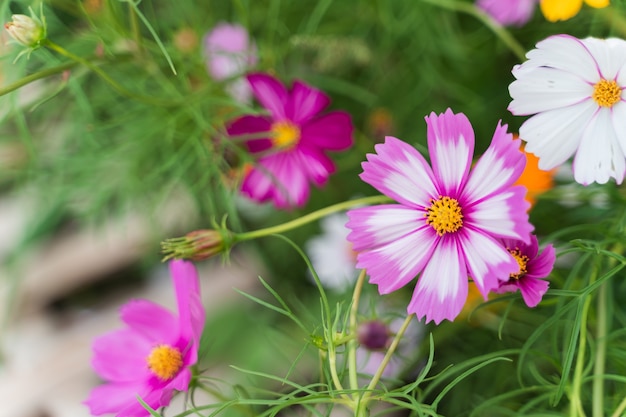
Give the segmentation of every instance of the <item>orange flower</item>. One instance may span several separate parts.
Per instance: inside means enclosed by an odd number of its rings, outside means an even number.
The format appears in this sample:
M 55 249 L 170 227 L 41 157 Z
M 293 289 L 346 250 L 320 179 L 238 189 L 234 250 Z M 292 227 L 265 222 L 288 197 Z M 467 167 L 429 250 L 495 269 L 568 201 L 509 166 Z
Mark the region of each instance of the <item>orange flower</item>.
M 526 199 L 531 205 L 531 206 L 535 204 L 537 196 L 553 188 L 554 184 L 553 180 L 555 173 L 555 169 L 548 171 L 541 170 L 538 166 L 538 159 L 535 155 L 525 152 L 523 146 L 522 146 L 527 162 L 524 171 L 515 184 L 524 186 L 528 189 Z M 516 134 L 513 138 L 517 138 Z

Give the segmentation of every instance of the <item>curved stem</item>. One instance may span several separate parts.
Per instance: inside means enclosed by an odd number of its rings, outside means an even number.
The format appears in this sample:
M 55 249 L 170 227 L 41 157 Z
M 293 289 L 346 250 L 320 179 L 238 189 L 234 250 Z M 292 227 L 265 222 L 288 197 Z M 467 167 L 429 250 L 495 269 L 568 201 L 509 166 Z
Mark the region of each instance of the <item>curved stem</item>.
M 42 70 L 24 77 L 4 87 L 0 88 L 0 96 L 2 96 L 20 88 L 32 82 L 36 81 L 40 79 L 46 78 L 52 75 L 60 73 L 77 65 L 77 62 L 69 62 L 55 67 Z
M 262 237 L 285 232 L 299 227 L 319 219 L 333 213 L 345 210 L 356 206 L 383 203 L 391 201 L 389 198 L 383 195 L 379 195 L 341 202 L 310 213 L 293 220 L 279 225 L 244 233 L 236 234 L 233 238 L 233 244 L 243 241 L 250 240 Z

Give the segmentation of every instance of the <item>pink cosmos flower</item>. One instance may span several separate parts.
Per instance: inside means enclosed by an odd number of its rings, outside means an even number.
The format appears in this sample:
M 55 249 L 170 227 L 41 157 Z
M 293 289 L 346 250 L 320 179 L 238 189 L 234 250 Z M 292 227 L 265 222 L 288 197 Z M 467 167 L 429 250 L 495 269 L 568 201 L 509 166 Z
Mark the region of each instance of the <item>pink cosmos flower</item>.
M 92 390 L 86 403 L 94 416 L 114 412 L 117 417 L 135 417 L 148 416 L 149 412 L 137 401 L 137 396 L 154 409 L 168 405 L 175 390 L 187 391 L 192 374 L 189 368 L 196 363 L 200 338 L 204 324 L 205 316 L 200 297 L 198 276 L 194 266 L 191 262 L 180 260 L 170 261 L 169 265 L 175 289 L 178 308 L 178 317 L 159 305 L 147 300 L 133 300 L 122 307 L 120 316 L 128 327 L 103 335 L 95 340 L 93 346 L 94 354 L 92 365 L 95 371 L 108 382 Z
M 527 241 L 533 228 L 528 221 L 525 187 L 512 186 L 524 169 L 525 159 L 519 148 L 520 142 L 506 132 L 506 126 L 497 125 L 491 144 L 470 172 L 474 147 L 474 131 L 465 114 L 455 114 L 449 109 L 443 114 L 426 116 L 428 145 L 432 168 L 415 148 L 393 137 L 387 137 L 383 144 L 375 145 L 376 154 L 369 154 L 363 165 L 362 179 L 399 203 L 354 209 L 348 212 L 349 220 L 346 226 L 352 230 L 348 237 L 357 253 L 357 267 L 367 269 L 371 283 L 377 284 L 380 294 L 390 293 L 408 284 L 416 275 L 420 275 L 407 311 L 438 323 L 444 319 L 453 320 L 461 311 L 468 295 L 468 275 L 472 278 L 485 299 L 489 291 L 497 287 L 500 280 L 519 270 L 517 262 L 497 239 L 509 238 Z
M 537 237 L 531 235 L 530 245 L 521 241 L 507 239 L 503 240 L 504 245 L 518 262 L 518 271 L 509 275 L 509 280 L 499 282 L 499 287 L 493 291 L 497 293 L 515 292 L 519 289 L 525 302 L 528 307 L 534 307 L 539 303 L 549 287 L 549 282 L 542 279 L 548 276 L 552 270 L 556 259 L 554 247 L 549 245 L 539 254 Z
M 526 24 L 532 17 L 538 0 L 477 0 L 477 6 L 491 16 L 499 23 L 504 26 L 516 26 L 520 27 Z
M 257 73 L 246 76 L 255 97 L 270 113 L 266 116 L 244 116 L 237 119 L 227 127 L 228 135 L 260 134 L 261 138 L 246 141 L 248 150 L 259 157 L 255 165 L 244 179 L 241 190 L 243 194 L 258 202 L 272 201 L 278 208 L 284 208 L 304 205 L 309 197 L 309 181 L 318 186 L 323 186 L 335 168 L 331 159 L 326 155 L 325 151 L 338 151 L 348 149 L 353 143 L 352 134 L 353 128 L 350 117 L 346 112 L 338 111 L 320 114 L 330 103 L 330 99 L 322 92 L 300 81 L 295 81 L 291 90 L 287 90 L 278 80 L 268 74 Z M 267 137 L 262 137 L 266 131 Z
M 249 103 L 251 98 L 251 90 L 245 79 L 241 77 L 248 69 L 254 67 L 258 61 L 256 44 L 250 40 L 247 30 L 239 25 L 222 22 L 216 25 L 204 38 L 204 50 L 208 71 L 215 80 L 222 81 L 237 77 L 227 84 L 226 89 L 231 96 L 242 103 Z

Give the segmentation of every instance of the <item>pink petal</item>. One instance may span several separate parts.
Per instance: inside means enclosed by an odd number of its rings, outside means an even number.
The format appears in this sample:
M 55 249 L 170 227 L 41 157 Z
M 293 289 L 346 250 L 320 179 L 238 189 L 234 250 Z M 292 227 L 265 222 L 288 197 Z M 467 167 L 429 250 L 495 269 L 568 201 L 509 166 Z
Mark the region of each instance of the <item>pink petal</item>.
M 515 26 L 522 26 L 528 22 L 532 17 L 538 0 L 477 0 L 476 5 L 494 18 L 499 23 L 506 26 L 510 25 Z
M 528 307 L 534 307 L 539 304 L 544 294 L 546 293 L 549 286 L 549 282 L 541 279 L 531 278 L 527 276 L 521 278 L 518 284 L 521 293 L 523 298 L 525 302 Z
M 344 150 L 352 146 L 353 142 L 352 134 L 353 132 L 353 126 L 349 114 L 344 112 L 332 112 L 311 120 L 301 126 L 302 143 L 310 144 L 323 149 L 337 151 Z
M 533 278 L 545 278 L 552 272 L 556 258 L 554 246 L 548 244 L 539 255 L 535 257 L 531 257 L 529 254 L 525 253 L 530 259 L 527 264 L 527 268 L 528 272 L 526 277 Z
M 430 260 L 419 278 L 407 311 L 416 314 L 419 319 L 426 316 L 426 322 L 433 321 L 438 324 L 445 319 L 452 321 L 460 313 L 467 298 L 468 290 L 468 280 L 467 273 L 460 249 L 455 239 L 443 237 L 434 251 Z
M 178 374 L 168 385 L 168 388 L 174 389 L 178 391 L 184 392 L 188 391 L 190 382 L 192 377 L 191 372 L 189 368 L 183 368 Z M 195 363 L 197 359 L 192 362 Z
M 419 152 L 407 143 L 393 137 L 387 136 L 383 144 L 375 145 L 376 154 L 367 154 L 368 161 L 362 164 L 364 171 L 360 176 L 362 180 L 368 183 L 382 193 L 404 205 L 410 207 L 422 209 L 430 204 L 431 198 L 438 198 L 439 193 L 435 187 L 433 171 Z
M 330 101 L 329 97 L 321 91 L 306 84 L 300 81 L 294 81 L 287 104 L 286 113 L 287 118 L 297 124 L 301 124 L 312 118 L 329 105 Z
M 432 167 L 437 183 L 440 195 L 454 197 L 458 196 L 466 180 L 472 160 L 474 149 L 474 133 L 471 125 L 464 113 L 455 114 L 449 109 L 438 117 L 434 112 L 426 117 L 428 146 Z
M 502 244 L 491 237 L 480 232 L 475 231 L 470 228 L 464 228 L 458 235 L 468 272 L 483 296 L 486 300 L 489 292 L 499 286 L 501 282 L 509 279 L 511 273 L 515 273 L 519 271 L 519 265 Z
M 230 136 L 234 136 L 265 132 L 271 133 L 271 123 L 267 117 L 261 116 L 252 116 L 248 115 L 239 118 L 230 123 L 227 127 L 227 132 Z M 268 138 L 245 141 L 249 151 L 254 153 L 267 150 L 272 147 L 272 141 Z
M 289 99 L 289 95 L 285 87 L 275 78 L 267 74 L 261 73 L 254 73 L 247 76 L 248 81 L 256 98 L 265 108 L 269 110 L 272 116 L 275 121 L 281 121 L 288 118 L 285 109 Z
M 179 314 L 181 338 L 185 340 L 191 340 L 193 344 L 191 348 L 197 351 L 204 326 L 205 320 L 205 312 L 201 301 L 199 281 L 196 269 L 192 262 L 184 260 L 174 260 L 169 262 L 169 267 L 172 278 L 174 284 Z
M 519 150 L 520 140 L 513 140 L 512 135 L 507 132 L 507 125 L 501 125 L 498 123 L 490 146 L 476 163 L 470 175 L 463 193 L 463 200 L 472 202 L 477 201 L 511 186 L 519 177 L 523 171 L 526 163 L 526 159 L 523 153 Z
M 148 300 L 132 300 L 122 307 L 120 315 L 122 320 L 134 331 L 140 334 L 155 344 L 170 344 L 175 343 L 178 338 L 179 332 L 179 326 L 178 321 L 173 314 L 163 307 Z
M 300 161 L 298 165 L 300 168 L 306 172 L 308 178 L 317 185 L 320 186 L 325 184 L 329 177 L 335 170 L 334 164 L 330 158 L 325 155 L 322 151 L 313 148 L 303 147 L 304 146 L 297 148 L 297 156 Z
M 93 345 L 94 355 L 92 361 L 92 365 L 96 373 L 102 378 L 109 381 L 126 382 L 136 381 L 149 376 L 146 359 L 154 346 L 153 342 L 147 339 L 142 335 L 130 329 L 124 329 L 105 334 L 95 339 Z
M 117 417 L 135 416 L 137 417 L 150 415 L 140 405 L 136 398 L 138 394 L 143 398 L 148 391 L 146 385 L 135 383 L 114 383 L 101 385 L 93 389 L 90 393 L 88 399 L 84 402 L 89 408 L 92 415 L 99 415 L 111 413 L 116 413 Z M 138 412 L 130 414 L 127 410 L 133 408 Z M 136 409 L 137 405 L 142 409 Z
M 521 186 L 515 186 L 490 196 L 468 207 L 464 207 L 464 226 L 501 238 L 507 238 L 525 241 L 529 241 L 531 233 L 534 227 L 529 222 L 528 210 L 531 205 L 525 200 L 526 192 L 526 188 Z

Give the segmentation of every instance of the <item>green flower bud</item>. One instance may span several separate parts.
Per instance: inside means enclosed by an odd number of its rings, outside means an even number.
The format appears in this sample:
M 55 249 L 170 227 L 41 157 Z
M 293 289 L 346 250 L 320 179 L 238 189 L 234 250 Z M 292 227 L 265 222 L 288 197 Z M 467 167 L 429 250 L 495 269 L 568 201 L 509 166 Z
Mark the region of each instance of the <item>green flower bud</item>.
M 46 38 L 46 32 L 45 27 L 41 20 L 35 17 L 31 17 L 20 14 L 12 15 L 12 21 L 5 24 L 5 28 L 13 39 L 23 46 L 34 49 L 40 46 L 41 41 Z

